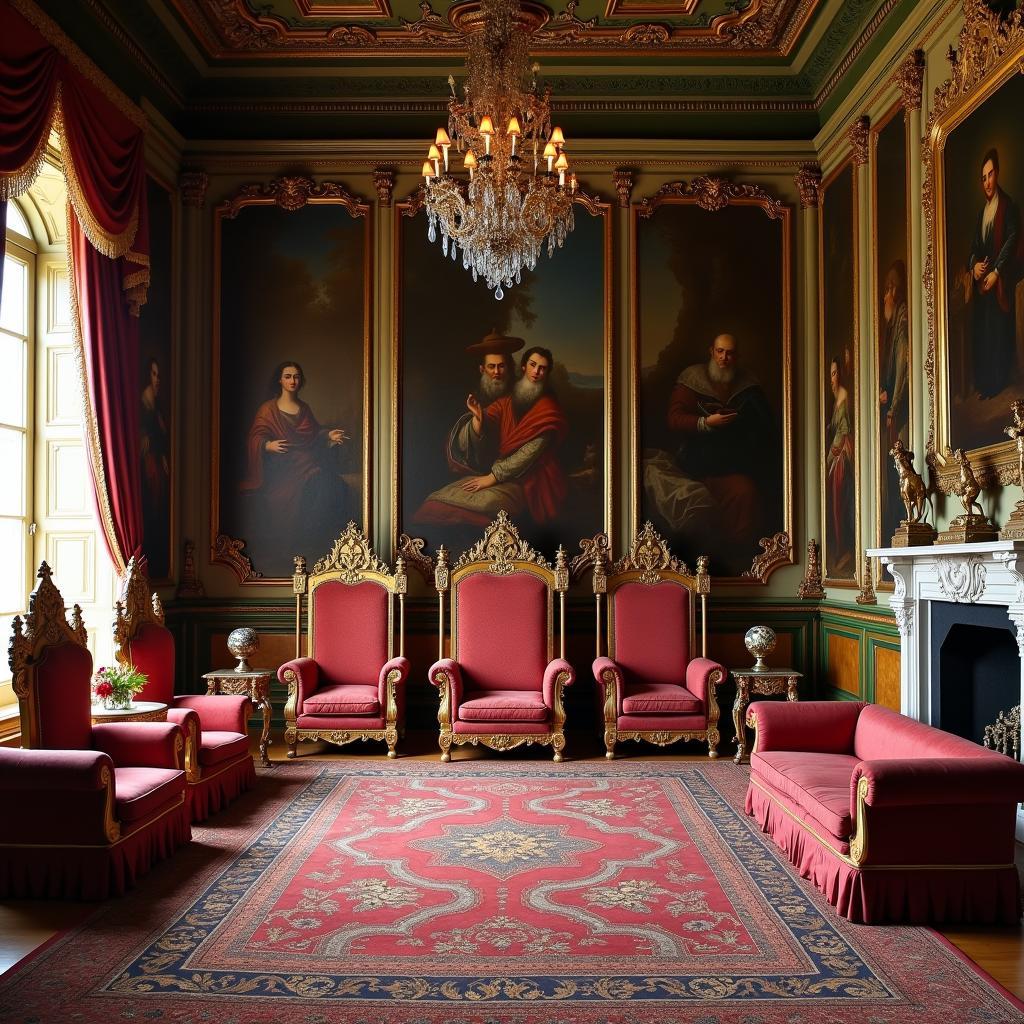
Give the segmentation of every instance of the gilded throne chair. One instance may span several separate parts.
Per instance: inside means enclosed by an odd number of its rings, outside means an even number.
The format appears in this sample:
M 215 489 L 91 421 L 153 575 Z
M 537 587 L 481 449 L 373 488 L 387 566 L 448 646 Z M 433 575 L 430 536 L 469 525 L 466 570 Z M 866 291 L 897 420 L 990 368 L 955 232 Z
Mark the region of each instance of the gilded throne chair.
M 296 556 L 293 588 L 296 598 L 296 657 L 279 668 L 278 677 L 289 689 L 285 712 L 287 757 L 294 758 L 301 740 L 323 740 L 340 745 L 357 740 L 384 740 L 389 758 L 395 757 L 398 739 L 404 732 L 405 686 L 410 666 L 404 655 L 404 600 L 408 585 L 403 560 L 399 557 L 394 573 L 378 558 L 361 531 L 350 521 L 328 555 L 316 562 L 308 575 L 304 558 Z M 307 596 L 306 656 L 301 656 L 303 596 Z M 396 598 L 398 607 L 397 628 L 394 621 Z M 397 635 L 398 656 L 393 655 Z
M 665 542 L 648 521 L 633 541 L 628 554 L 611 566 L 600 555 L 594 560 L 593 581 L 597 621 L 597 656 L 592 669 L 599 690 L 607 758 L 613 758 L 618 740 L 634 740 L 666 745 L 682 740 L 706 740 L 710 758 L 717 758 L 719 708 L 715 690 L 727 674 L 721 665 L 706 657 L 706 608 L 710 585 L 706 557 L 698 558 L 696 575 L 672 556 Z M 601 656 L 602 598 L 607 607 L 607 656 Z M 696 604 L 700 604 L 700 656 L 696 656 L 697 644 Z M 597 549 L 607 551 L 607 543 Z
M 453 568 L 449 568 L 445 548 L 440 548 L 434 577 L 439 601 L 439 660 L 430 668 L 429 681 L 438 688 L 441 761 L 449 762 L 451 745 L 482 744 L 498 751 L 534 743 L 551 745 L 557 763 L 565 746 L 563 691 L 576 677 L 564 654 L 564 601 L 569 577 L 564 550 L 559 548 L 555 568 L 523 541 L 503 509 L 485 531 L 483 539 L 461 556 Z M 450 657 L 444 657 L 445 598 L 449 593 L 451 613 Z M 555 594 L 559 604 L 559 657 L 553 657 L 553 622 Z
M 117 602 L 114 626 L 114 659 L 123 664 L 132 664 L 147 675 L 147 684 L 137 697 L 142 700 L 161 702 L 168 705 L 167 720 L 179 725 L 185 737 L 185 765 L 192 822 L 201 822 L 224 807 L 255 784 L 256 774 L 249 748 L 247 723 L 252 704 L 247 696 L 175 695 L 175 649 L 173 636 L 164 624 L 164 613 L 158 595 L 150 592 L 147 579 L 134 557 L 129 560 L 121 600 Z
M 62 598 L 44 561 L 26 617 L 15 616 L 10 651 L 13 686 L 19 701 L 24 749 L 0 748 L 0 796 L 5 810 L 0 817 L 0 898 L 102 899 L 123 893 L 155 864 L 192 839 L 183 764 L 184 740 L 178 725 L 165 722 L 91 724 L 92 660 L 79 607 L 75 604 L 68 622 Z

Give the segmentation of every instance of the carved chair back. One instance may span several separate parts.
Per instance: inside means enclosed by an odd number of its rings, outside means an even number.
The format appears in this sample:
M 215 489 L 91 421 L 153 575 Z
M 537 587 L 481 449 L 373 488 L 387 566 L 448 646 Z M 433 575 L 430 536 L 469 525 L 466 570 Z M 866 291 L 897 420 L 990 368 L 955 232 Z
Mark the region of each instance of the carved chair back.
M 546 666 L 553 659 L 554 643 L 553 626 L 555 595 L 559 596 L 559 656 L 564 657 L 564 596 L 569 584 L 564 552 L 560 547 L 555 568 L 523 540 L 503 509 L 485 531 L 483 539 L 464 553 L 449 572 L 446 550 L 440 549 L 435 577 L 440 609 L 439 655 L 443 658 L 445 592 L 450 590 L 451 638 L 451 658 L 460 663 L 467 686 L 479 689 L 539 690 Z
M 157 701 L 169 704 L 173 702 L 175 674 L 175 651 L 173 634 L 164 626 L 164 612 L 158 594 L 150 591 L 147 578 L 134 556 L 129 559 L 123 583 L 121 598 L 116 604 L 114 630 L 114 659 L 123 664 L 132 664 L 147 676 L 147 684 L 137 696 L 139 700 Z
M 706 656 L 706 604 L 711 585 L 705 556 L 698 557 L 696 574 L 692 574 L 686 565 L 673 557 L 664 540 L 648 521 L 634 539 L 627 555 L 612 565 L 600 558 L 595 560 L 593 582 L 598 616 L 597 639 L 599 657 L 601 638 L 601 598 L 605 597 L 607 604 L 607 655 L 620 665 L 627 681 L 634 679 L 657 683 L 683 683 L 687 664 L 695 657 Z M 700 634 L 698 647 L 696 608 L 700 607 Z
M 91 749 L 91 686 L 92 664 L 80 607 L 75 604 L 68 622 L 62 597 L 52 580 L 50 568 L 44 560 L 37 573 L 40 582 L 30 596 L 28 614 L 14 617 L 9 661 L 13 676 L 13 687 L 19 701 L 23 744 L 34 749 Z
M 304 557 L 296 556 L 293 589 L 296 596 L 296 656 L 301 656 L 301 611 L 303 595 L 307 595 L 307 654 L 318 662 L 322 677 L 329 683 L 376 684 L 381 667 L 395 655 L 395 637 L 397 632 L 398 656 L 404 656 L 404 602 L 407 589 L 407 579 L 403 558 L 398 558 L 394 573 L 378 558 L 364 535 L 353 522 L 349 522 L 328 555 L 316 562 L 311 573 L 306 573 Z M 398 623 L 395 627 L 395 597 L 398 603 Z

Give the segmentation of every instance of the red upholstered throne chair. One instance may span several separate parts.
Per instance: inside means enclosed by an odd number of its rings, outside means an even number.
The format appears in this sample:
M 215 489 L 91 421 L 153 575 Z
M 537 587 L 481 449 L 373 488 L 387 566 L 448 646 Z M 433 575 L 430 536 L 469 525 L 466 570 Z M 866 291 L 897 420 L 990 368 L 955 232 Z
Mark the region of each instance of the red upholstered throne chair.
M 377 557 L 362 532 L 350 521 L 329 554 L 315 563 L 311 574 L 306 575 L 304 558 L 297 557 L 293 586 L 296 597 L 296 658 L 279 667 L 278 677 L 288 688 L 285 737 L 289 758 L 296 757 L 298 741 L 325 740 L 338 745 L 358 740 L 384 740 L 390 757 L 395 757 L 399 736 L 404 733 L 405 687 L 410 665 L 404 655 L 404 599 L 408 584 L 403 559 L 399 558 L 394 573 Z M 302 597 L 307 594 L 307 657 L 300 657 Z M 399 609 L 397 630 L 394 621 L 395 595 Z M 395 633 L 398 639 L 398 656 L 394 656 Z
M 438 688 L 441 760 L 449 762 L 451 745 L 482 744 L 498 751 L 532 743 L 552 745 L 555 761 L 561 761 L 565 743 L 563 689 L 574 681 L 574 670 L 564 658 L 564 596 L 569 584 L 564 552 L 560 547 L 555 569 L 523 540 L 502 509 L 479 543 L 461 556 L 451 571 L 442 547 L 434 575 L 440 605 L 439 659 L 430 669 L 429 680 Z M 451 656 L 443 657 L 445 595 L 450 590 Z M 553 606 L 556 593 L 559 600 L 560 641 L 558 658 L 553 658 Z
M 173 634 L 164 626 L 164 614 L 158 595 L 150 592 L 147 579 L 133 557 L 129 560 L 121 600 L 117 603 L 114 630 L 114 659 L 123 664 L 133 664 L 148 676 L 148 682 L 137 698 L 168 704 L 167 718 L 181 727 L 185 737 L 185 762 L 191 818 L 193 822 L 200 822 L 220 810 L 255 783 L 256 774 L 249 748 L 247 721 L 252 709 L 248 696 L 222 695 L 175 695 L 175 654 Z
M 157 862 L 191 839 L 183 761 L 184 739 L 177 724 L 153 722 L 92 725 L 91 718 L 92 663 L 80 610 L 76 604 L 68 624 L 62 598 L 44 561 L 26 618 L 15 617 L 10 653 L 14 689 L 20 704 L 22 739 L 29 749 L 0 748 L 0 898 L 102 899 L 122 893 Z
M 715 689 L 725 679 L 725 668 L 706 657 L 706 604 L 710 586 L 706 557 L 698 558 L 696 576 L 673 556 L 649 521 L 635 538 L 627 555 L 611 566 L 600 556 L 594 562 L 593 585 L 596 601 L 598 656 L 592 665 L 601 698 L 606 757 L 613 758 L 618 740 L 643 740 L 660 745 L 692 739 L 707 741 L 709 758 L 717 758 L 719 708 Z M 607 657 L 600 656 L 602 595 L 607 603 Z M 696 604 L 700 606 L 700 656 L 696 636 Z

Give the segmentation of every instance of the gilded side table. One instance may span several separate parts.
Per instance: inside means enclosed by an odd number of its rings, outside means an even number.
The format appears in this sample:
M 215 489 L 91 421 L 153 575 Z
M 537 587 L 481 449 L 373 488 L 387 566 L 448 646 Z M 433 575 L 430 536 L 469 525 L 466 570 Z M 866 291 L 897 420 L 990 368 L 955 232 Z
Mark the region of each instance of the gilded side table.
M 91 709 L 91 719 L 93 724 L 101 724 L 133 722 L 165 722 L 167 718 L 168 705 L 166 703 L 149 701 L 133 701 L 128 708 L 107 709 L 95 704 Z
M 262 711 L 263 725 L 259 748 L 261 765 L 268 768 L 271 763 L 267 753 L 270 742 L 270 733 L 272 709 L 270 701 L 270 683 L 275 674 L 274 670 L 266 669 L 255 669 L 239 672 L 232 668 L 215 670 L 204 674 L 203 678 L 207 681 L 207 694 L 248 695 L 253 702 L 256 708 Z
M 736 684 L 736 694 L 733 710 L 733 718 L 736 735 L 737 750 L 734 760 L 736 764 L 749 762 L 749 751 L 746 739 L 745 714 L 751 695 L 764 696 L 786 694 L 788 701 L 798 701 L 798 681 L 803 674 L 790 668 L 764 669 L 745 668 L 730 670 Z

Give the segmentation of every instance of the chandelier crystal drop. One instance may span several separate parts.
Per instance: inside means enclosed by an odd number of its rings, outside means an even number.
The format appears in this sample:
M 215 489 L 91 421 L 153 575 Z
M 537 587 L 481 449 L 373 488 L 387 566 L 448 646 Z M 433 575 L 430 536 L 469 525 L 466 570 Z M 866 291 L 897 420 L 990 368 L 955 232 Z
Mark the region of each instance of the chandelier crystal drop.
M 577 186 L 575 174 L 570 174 L 562 130 L 551 123 L 550 88 L 538 89 L 539 65 L 529 63 L 527 30 L 521 22 L 519 0 L 481 0 L 481 19 L 467 41 L 466 80 L 460 102 L 451 75 L 448 128 L 439 128 L 422 169 L 429 241 L 435 242 L 439 233 L 443 255 L 455 261 L 461 248 L 463 267 L 471 272 L 475 282 L 481 276 L 499 300 L 504 290 L 520 282 L 523 269 L 533 270 L 546 242 L 549 258 L 574 228 L 573 199 Z M 460 160 L 469 178 L 457 178 L 450 164 Z

